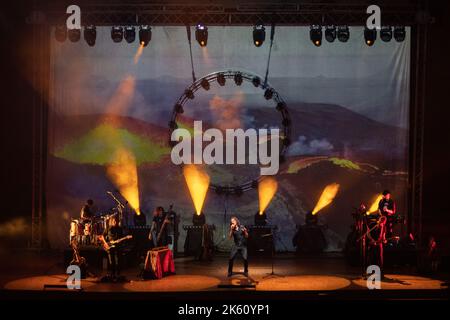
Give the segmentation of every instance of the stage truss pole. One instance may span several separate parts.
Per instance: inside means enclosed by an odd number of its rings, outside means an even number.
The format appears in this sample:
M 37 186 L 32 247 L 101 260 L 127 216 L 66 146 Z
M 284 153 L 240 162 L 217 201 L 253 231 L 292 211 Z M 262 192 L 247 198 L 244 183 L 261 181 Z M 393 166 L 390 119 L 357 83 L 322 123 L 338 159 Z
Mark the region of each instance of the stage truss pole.
M 410 179 L 411 193 L 409 222 L 408 223 L 409 231 L 416 235 L 418 244 L 422 245 L 423 241 L 422 236 L 423 205 L 422 201 L 423 195 L 423 158 L 424 136 L 425 104 L 426 72 L 427 31 L 428 33 L 427 21 L 416 25 L 415 39 L 414 62 L 415 67 L 413 77 L 414 81 L 412 91 L 414 96 L 413 99 L 411 114 L 411 126 L 410 130 L 412 131 L 410 152 L 412 152 L 411 157 Z
M 32 165 L 32 189 L 31 222 L 31 240 L 29 246 L 33 249 L 41 249 L 43 246 L 43 240 L 46 239 L 44 232 L 45 192 L 45 177 L 47 149 L 47 123 L 48 112 L 47 107 L 49 83 L 50 28 L 39 21 L 31 21 L 32 26 L 33 38 L 32 42 L 33 52 L 31 59 L 33 59 L 31 66 L 33 70 L 32 75 L 32 83 L 36 92 L 33 98 L 32 112 L 33 134 L 32 150 L 33 154 Z

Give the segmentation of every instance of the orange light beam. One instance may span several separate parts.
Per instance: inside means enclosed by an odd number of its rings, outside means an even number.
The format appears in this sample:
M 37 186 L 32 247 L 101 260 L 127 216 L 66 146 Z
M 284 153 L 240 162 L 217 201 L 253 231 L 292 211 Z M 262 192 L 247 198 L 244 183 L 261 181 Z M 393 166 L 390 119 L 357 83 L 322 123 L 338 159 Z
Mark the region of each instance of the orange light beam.
M 135 211 L 137 215 L 140 215 L 138 180 L 136 160 L 133 154 L 125 148 L 119 148 L 115 153 L 113 159 L 106 169 L 107 175 L 112 182 L 118 189 L 123 197 L 127 200 L 130 205 Z
M 312 212 L 313 216 L 314 215 L 327 206 L 333 201 L 339 189 L 340 185 L 336 183 L 334 183 L 326 186 L 323 191 L 315 207 Z
M 379 202 L 382 198 L 383 197 L 382 194 L 378 194 L 375 198 L 375 199 L 369 209 L 366 213 L 367 213 L 367 215 L 371 214 L 377 211 L 378 210 L 378 206 Z
M 210 178 L 208 174 L 199 168 L 194 165 L 185 165 L 183 168 L 183 174 L 185 178 L 188 187 L 197 215 L 201 214 L 204 202 L 210 182 Z
M 263 179 L 258 183 L 259 206 L 259 214 L 262 215 L 265 210 L 268 206 L 277 191 L 278 185 L 277 181 L 272 177 L 267 177 Z

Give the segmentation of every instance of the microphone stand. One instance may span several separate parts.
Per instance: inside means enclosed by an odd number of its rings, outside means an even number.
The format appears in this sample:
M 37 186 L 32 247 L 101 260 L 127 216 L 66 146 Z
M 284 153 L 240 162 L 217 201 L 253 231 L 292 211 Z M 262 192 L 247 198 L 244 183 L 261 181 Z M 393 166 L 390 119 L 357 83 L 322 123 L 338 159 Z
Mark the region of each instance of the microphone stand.
M 284 277 L 283 275 L 279 275 L 275 273 L 274 268 L 274 257 L 275 253 L 274 236 L 274 230 L 271 229 L 271 233 L 266 235 L 262 235 L 261 237 L 270 237 L 271 239 L 271 273 L 268 274 L 263 277 L 263 279 L 274 277 Z
M 107 190 L 107 194 L 109 194 L 117 204 L 117 208 L 119 213 L 119 220 L 122 225 L 123 213 L 123 209 L 125 209 L 125 206 L 128 202 L 125 203 L 125 205 L 123 204 L 122 203 L 112 192 L 108 191 Z

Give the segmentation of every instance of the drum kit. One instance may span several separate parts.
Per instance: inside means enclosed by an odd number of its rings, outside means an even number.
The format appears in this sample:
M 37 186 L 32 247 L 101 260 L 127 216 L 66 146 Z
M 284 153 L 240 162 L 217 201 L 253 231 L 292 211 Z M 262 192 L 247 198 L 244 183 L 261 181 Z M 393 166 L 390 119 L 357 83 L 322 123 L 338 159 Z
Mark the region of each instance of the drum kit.
M 121 226 L 123 223 L 124 212 L 127 203 L 124 204 L 110 191 L 105 192 L 116 202 L 116 206 L 106 213 L 97 215 L 88 219 L 72 219 L 70 225 L 69 244 L 74 242 L 79 245 L 101 245 L 99 238 L 108 229 L 109 221 L 112 217 L 118 216 Z
M 118 214 L 116 213 L 109 213 L 97 216 L 90 219 L 72 219 L 70 225 L 70 229 L 69 242 L 75 241 L 79 245 L 98 245 L 98 236 L 102 235 L 107 228 L 110 218 Z

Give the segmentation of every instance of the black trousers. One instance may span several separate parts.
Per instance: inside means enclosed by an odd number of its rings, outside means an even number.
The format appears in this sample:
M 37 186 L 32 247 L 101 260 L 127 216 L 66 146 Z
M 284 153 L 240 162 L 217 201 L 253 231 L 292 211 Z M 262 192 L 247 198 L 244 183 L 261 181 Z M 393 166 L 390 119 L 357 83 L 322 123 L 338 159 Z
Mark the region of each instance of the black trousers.
M 248 273 L 248 256 L 247 247 L 245 246 L 237 246 L 233 245 L 230 256 L 228 269 L 228 273 L 232 273 L 234 260 L 239 252 L 240 256 L 241 255 L 244 261 L 244 272 Z
M 107 251 L 108 259 L 108 266 L 109 274 L 114 277 L 120 275 L 120 271 L 121 259 L 119 250 L 116 248 L 111 248 L 111 249 Z

